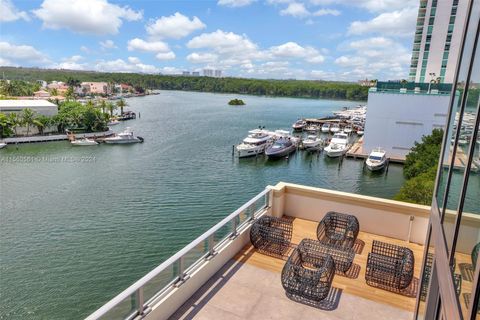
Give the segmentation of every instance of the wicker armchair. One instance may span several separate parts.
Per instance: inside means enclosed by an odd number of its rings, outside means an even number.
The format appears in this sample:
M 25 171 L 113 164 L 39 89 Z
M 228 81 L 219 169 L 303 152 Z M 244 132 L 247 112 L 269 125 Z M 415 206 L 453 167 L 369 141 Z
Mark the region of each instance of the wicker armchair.
M 283 287 L 287 293 L 303 300 L 318 302 L 326 298 L 330 290 L 335 271 L 335 264 L 333 258 L 329 255 L 323 256 L 307 249 L 309 248 L 302 248 L 303 240 L 298 247 L 293 251 L 283 268 L 281 278 Z
M 472 265 L 472 269 L 475 270 L 478 257 L 478 254 L 480 250 L 480 242 L 476 244 L 472 250 L 471 255 Z
M 396 290 L 402 290 L 407 288 L 410 284 L 412 282 L 414 269 L 414 259 L 413 252 L 408 248 L 373 240 L 372 250 L 368 256 L 366 270 L 366 283 L 372 286 L 379 286 L 385 289 Z
M 347 248 L 352 248 L 358 235 L 359 229 L 359 223 L 356 217 L 352 215 L 330 211 L 326 214 L 317 227 L 317 237 L 320 242 Z
M 313 239 L 303 239 L 301 243 L 298 247 L 300 253 L 304 255 L 313 257 L 316 259 L 320 259 L 325 256 L 330 255 L 334 261 L 336 270 L 344 273 L 348 271 L 352 265 L 354 260 L 355 252 L 350 248 L 343 248 L 325 244 Z
M 253 246 L 259 251 L 266 254 L 282 256 L 289 249 L 292 236 L 293 226 L 291 221 L 286 219 L 269 216 L 263 216 L 256 221 L 252 226 L 250 232 L 250 239 Z

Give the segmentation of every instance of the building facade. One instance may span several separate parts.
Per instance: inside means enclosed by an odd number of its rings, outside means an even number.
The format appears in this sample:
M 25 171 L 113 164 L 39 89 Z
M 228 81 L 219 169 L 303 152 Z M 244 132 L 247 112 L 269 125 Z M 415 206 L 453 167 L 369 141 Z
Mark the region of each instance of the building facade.
M 111 93 L 110 87 L 109 86 L 107 82 L 83 82 L 82 81 L 81 86 L 82 93 L 87 94 L 103 94 L 105 95 Z
M 411 81 L 423 83 L 434 80 L 444 83 L 452 83 L 454 79 L 455 68 L 458 58 L 461 39 L 465 25 L 467 10 L 469 1 L 461 0 L 421 0 L 417 20 L 409 77 Z
M 432 204 L 421 275 L 419 295 L 417 294 L 416 319 L 476 319 L 480 318 L 479 309 L 480 285 L 479 281 L 480 269 L 480 260 L 478 256 L 480 249 L 480 228 L 477 222 L 480 214 L 480 175 L 478 171 L 480 163 L 480 100 L 478 94 L 480 79 L 480 50 L 479 46 L 480 18 L 480 0 L 468 1 L 469 5 L 467 13 L 470 17 L 468 25 L 458 49 L 461 54 L 455 74 L 453 92 L 461 92 L 459 99 L 450 98 L 448 120 L 438 167 L 436 183 Z M 469 143 L 459 143 L 462 139 Z M 456 165 L 461 158 L 460 165 Z
M 409 83 L 407 87 L 402 88 L 400 83 L 380 83 L 374 88 L 370 88 L 368 98 L 368 104 L 363 145 L 363 153 L 368 154 L 374 149 L 380 147 L 386 151 L 389 157 L 404 158 L 410 151 L 416 141 L 420 141 L 423 135 L 428 135 L 436 128 L 444 128 L 446 121 L 450 96 L 449 85 L 435 86 L 435 89 Z

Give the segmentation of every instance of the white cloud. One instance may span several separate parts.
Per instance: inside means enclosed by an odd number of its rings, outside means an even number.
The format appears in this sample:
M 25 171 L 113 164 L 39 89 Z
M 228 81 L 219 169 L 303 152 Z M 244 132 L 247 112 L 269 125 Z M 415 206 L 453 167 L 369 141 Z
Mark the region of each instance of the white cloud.
M 141 63 L 140 59 L 136 57 L 128 57 L 128 60 L 130 63 L 137 64 Z
M 138 38 L 135 38 L 130 40 L 129 39 L 127 47 L 129 51 L 133 51 L 135 50 L 149 52 L 169 52 L 170 50 L 168 44 L 162 41 L 146 41 L 142 39 Z
M 114 42 L 115 41 L 109 40 L 104 40 L 106 41 L 101 41 L 99 42 L 100 46 L 104 49 L 110 49 L 117 48 L 117 47 Z
M 291 58 L 302 58 L 311 63 L 322 63 L 325 59 L 318 50 L 312 47 L 306 46 L 308 47 L 303 47 L 298 44 L 294 42 L 288 42 L 278 46 L 274 46 L 270 48 L 271 54 L 276 57 Z
M 341 66 L 344 67 L 359 66 L 364 65 L 368 62 L 367 61 L 366 59 L 362 57 L 348 56 L 341 56 L 334 61 L 336 64 Z
M 10 64 L 31 65 L 43 65 L 49 62 L 47 56 L 33 47 L 28 45 L 17 45 L 13 44 L 4 41 L 0 43 L 0 58 L 5 62 L 10 62 Z
M 30 18 L 28 15 L 25 11 L 18 11 L 18 10 L 11 1 L 12 0 L 0 0 L 0 22 L 10 22 L 22 19 L 29 22 Z
M 293 2 L 288 5 L 288 7 L 280 11 L 280 15 L 284 15 L 282 16 L 289 15 L 297 18 L 301 18 L 306 17 L 310 15 L 310 13 L 306 8 L 303 3 L 295 2 Z
M 84 0 L 80 1 L 74 0 L 44 0 L 39 9 L 33 10 L 33 14 L 43 21 L 42 27 L 48 29 L 68 29 L 74 32 L 85 34 L 97 34 L 101 35 L 118 33 L 123 21 L 136 21 L 142 18 L 142 12 L 133 10 L 127 6 L 122 7 L 115 4 L 111 4 L 106 0 Z
M 144 73 L 157 73 L 161 71 L 155 66 L 141 63 L 141 61 L 137 58 L 132 58 L 128 62 L 121 59 L 111 60 L 106 60 L 108 61 L 102 60 L 98 61 L 94 66 L 94 70 L 98 71 L 107 72 L 114 72 L 137 73 L 137 72 Z
M 88 54 L 92 52 L 91 51 L 88 47 L 82 45 L 80 48 L 81 51 Z
M 164 16 L 159 18 L 155 21 L 150 22 L 146 27 L 147 32 L 150 36 L 160 38 L 168 38 L 179 39 L 187 36 L 193 32 L 197 30 L 203 29 L 207 26 L 199 19 L 195 15 L 191 20 L 187 17 L 178 12 L 171 16 Z
M 209 48 L 218 53 L 225 54 L 234 54 L 245 57 L 258 54 L 258 50 L 257 45 L 252 42 L 246 35 L 241 35 L 230 32 L 225 32 L 221 30 L 210 33 L 205 33 L 195 37 L 187 43 L 187 47 L 195 49 L 204 48 Z
M 49 68 L 59 69 L 80 70 L 84 70 L 88 67 L 86 63 L 80 63 L 84 58 L 79 55 L 75 55 L 67 58 L 63 58 L 61 62 L 56 64 L 50 65 Z
M 334 9 L 319 9 L 312 14 L 315 16 L 323 16 L 327 15 L 338 16 L 342 13 L 338 10 Z
M 11 61 L 0 56 L 0 66 L 17 66 L 19 65 L 15 64 Z
M 187 61 L 188 61 L 192 63 L 212 63 L 217 61 L 218 57 L 218 55 L 217 54 L 207 53 L 197 53 L 195 52 L 190 54 L 186 57 Z
M 217 4 L 221 6 L 234 7 L 240 7 L 247 6 L 256 1 L 257 0 L 218 0 Z
M 172 60 L 176 58 L 176 56 L 174 52 L 172 51 L 168 51 L 170 52 L 161 53 L 163 52 L 158 53 L 155 55 L 156 59 L 161 60 Z
M 412 36 L 415 29 L 416 21 L 418 12 L 417 8 L 411 7 L 396 11 L 383 13 L 368 21 L 356 21 L 352 22 L 348 30 L 348 34 L 353 35 L 358 35 L 370 33 L 378 33 L 384 35 L 407 36 Z

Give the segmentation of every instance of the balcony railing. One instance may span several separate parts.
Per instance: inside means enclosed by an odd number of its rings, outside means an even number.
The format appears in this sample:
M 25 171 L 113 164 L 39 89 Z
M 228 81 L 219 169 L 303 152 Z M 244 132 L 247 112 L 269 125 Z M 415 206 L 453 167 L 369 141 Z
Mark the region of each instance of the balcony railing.
M 216 255 L 217 251 L 226 246 L 229 241 L 234 241 L 237 234 L 249 226 L 254 219 L 263 215 L 271 206 L 271 191 L 268 187 L 239 208 L 182 249 L 147 274 L 86 318 L 86 320 L 103 319 L 131 319 L 149 313 L 153 304 L 171 291 L 179 287 L 189 279 L 192 274 Z

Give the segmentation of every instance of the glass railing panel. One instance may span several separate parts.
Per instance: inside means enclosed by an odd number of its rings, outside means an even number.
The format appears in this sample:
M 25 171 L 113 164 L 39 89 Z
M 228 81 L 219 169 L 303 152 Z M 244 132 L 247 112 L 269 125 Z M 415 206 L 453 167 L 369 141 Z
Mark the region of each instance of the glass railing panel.
M 185 270 L 189 269 L 190 267 L 194 265 L 198 262 L 204 257 L 205 257 L 209 250 L 208 249 L 208 241 L 204 240 L 187 253 L 184 257 L 184 264 Z
M 103 320 L 109 320 L 126 319 L 133 315 L 133 314 L 137 312 L 136 294 L 132 294 L 132 295 L 128 297 L 111 309 L 99 319 Z
M 147 302 L 156 295 L 164 289 L 167 285 L 171 283 L 178 278 L 178 262 L 169 266 L 165 269 L 144 285 L 143 289 L 144 301 Z

